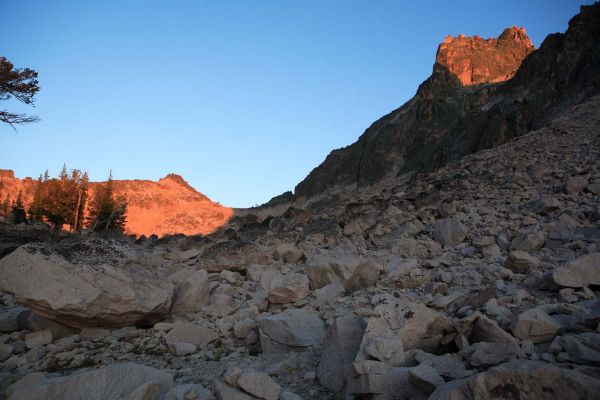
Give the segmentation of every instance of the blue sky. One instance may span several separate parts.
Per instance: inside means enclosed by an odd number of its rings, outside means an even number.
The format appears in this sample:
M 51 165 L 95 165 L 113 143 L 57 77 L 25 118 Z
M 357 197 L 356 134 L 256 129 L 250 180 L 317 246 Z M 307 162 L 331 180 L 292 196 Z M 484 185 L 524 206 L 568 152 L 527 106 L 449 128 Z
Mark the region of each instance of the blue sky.
M 437 47 L 447 34 L 498 36 L 506 26 L 524 26 L 537 48 L 548 33 L 564 31 L 582 2 L 573 0 L 484 2 L 480 1 L 285 1 L 92 1 L 0 0 L 1 53 L 19 67 L 29 67 L 38 71 L 41 88 L 34 111 L 42 122 L 20 127 L 16 134 L 7 126 L 0 126 L 0 168 L 14 169 L 19 177 L 36 176 L 47 169 L 55 176 L 65 162 L 69 168 L 86 169 L 93 180 L 105 179 L 111 168 L 116 179 L 157 179 L 171 172 L 180 173 L 196 189 L 227 206 L 244 207 L 260 204 L 296 185 L 334 149 L 352 143 L 376 119 L 406 102 L 431 72 Z M 11 103 L 0 106 L 19 111 L 33 111 Z

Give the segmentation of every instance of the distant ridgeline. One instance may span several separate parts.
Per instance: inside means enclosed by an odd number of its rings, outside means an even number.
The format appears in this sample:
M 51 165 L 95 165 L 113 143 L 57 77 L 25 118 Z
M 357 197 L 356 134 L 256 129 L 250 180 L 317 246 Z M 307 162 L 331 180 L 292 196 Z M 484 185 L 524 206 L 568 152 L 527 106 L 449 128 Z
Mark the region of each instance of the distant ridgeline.
M 227 223 L 233 214 L 233 210 L 211 200 L 191 187 L 180 175 L 170 174 L 156 182 L 148 180 L 112 180 L 115 201 L 121 197 L 126 203 L 126 218 L 124 223 L 125 233 L 139 236 L 144 235 L 149 236 L 154 234 L 158 236 L 181 233 L 186 235 L 207 234 L 212 232 Z M 9 205 L 16 200 L 20 192 L 25 210 L 29 210 L 33 204 L 38 180 L 29 177 L 22 179 L 16 178 L 13 170 L 0 170 L 0 204 L 8 200 Z M 85 225 L 85 220 L 89 219 L 91 207 L 96 191 L 107 182 L 87 182 L 85 197 L 87 201 L 86 207 L 81 211 L 84 215 L 76 217 Z M 71 228 L 75 219 L 74 215 L 65 222 L 65 227 Z

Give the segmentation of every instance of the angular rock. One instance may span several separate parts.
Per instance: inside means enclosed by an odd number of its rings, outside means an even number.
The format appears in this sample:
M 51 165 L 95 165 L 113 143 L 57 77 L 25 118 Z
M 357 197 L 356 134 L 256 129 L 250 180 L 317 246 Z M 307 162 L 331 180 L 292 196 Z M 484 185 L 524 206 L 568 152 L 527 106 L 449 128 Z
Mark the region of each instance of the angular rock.
M 38 244 L 28 244 L 19 248 L 0 260 L 0 289 L 13 294 L 18 302 L 27 306 L 42 315 L 66 325 L 74 327 L 97 326 L 117 327 L 141 324 L 152 324 L 163 318 L 170 309 L 173 289 L 171 284 L 157 279 L 149 280 L 145 274 L 131 273 L 125 268 L 118 268 L 108 264 L 92 265 L 81 263 L 75 265 L 60 255 Z
M 539 231 L 534 233 L 519 235 L 513 239 L 510 245 L 510 249 L 513 250 L 528 252 L 534 252 L 539 250 L 543 247 L 546 240 L 546 235 L 543 231 Z
M 297 263 L 304 259 L 305 257 L 304 253 L 294 245 L 290 244 L 285 244 L 278 246 L 273 257 L 277 260 L 281 260 L 287 263 Z
M 304 272 L 310 280 L 310 287 L 313 289 L 318 289 L 335 282 L 342 284 L 345 288 L 345 283 L 350 280 L 354 271 L 360 262 L 360 259 L 355 255 L 342 252 L 333 252 L 319 253 L 308 257 Z
M 215 382 L 215 393 L 218 400 L 254 400 L 257 398 L 245 393 L 239 389 L 222 382 Z
M 80 338 L 84 340 L 96 340 L 101 339 L 110 335 L 111 335 L 111 331 L 107 329 L 99 328 L 83 328 L 80 333 Z
M 236 367 L 231 367 L 233 368 L 228 368 L 225 372 L 222 378 L 226 381 L 225 382 L 234 387 L 238 387 L 238 386 L 237 382 L 242 373 L 241 369 Z
M 30 332 L 31 331 L 50 330 L 53 336 L 54 341 L 55 340 L 67 337 L 76 334 L 78 330 L 75 328 L 69 327 L 55 321 L 32 312 L 29 315 L 29 319 L 28 323 Z
M 272 267 L 253 264 L 247 267 L 247 277 L 249 281 L 255 282 L 259 283 L 261 287 L 265 290 L 269 290 L 271 287 L 271 282 L 276 278 L 282 275 L 280 271 Z
M 209 280 L 207 271 L 203 269 L 199 269 L 189 275 L 186 279 L 181 282 L 177 282 L 174 290 L 175 294 L 171 311 L 176 314 L 182 314 L 198 312 L 204 306 L 208 305 L 210 292 L 208 282 Z
M 472 343 L 469 347 L 459 352 L 469 360 L 470 365 L 476 367 L 487 367 L 500 364 L 509 360 L 516 359 L 519 354 L 518 348 L 505 343 L 483 342 Z
M 429 394 L 433 392 L 437 386 L 441 385 L 445 383 L 444 379 L 440 376 L 436 369 L 432 367 L 424 365 L 419 365 L 419 366 L 411 368 L 409 372 L 409 381 L 423 392 Z
M 521 251 L 511 251 L 505 262 L 505 267 L 510 269 L 516 273 L 525 273 L 531 269 L 539 266 L 539 261 L 528 253 Z
M 404 350 L 417 349 L 428 351 L 433 351 L 441 347 L 440 342 L 444 333 L 450 330 L 449 323 L 444 315 L 430 309 L 418 302 L 409 300 L 390 299 L 390 302 L 376 306 L 371 317 L 368 322 L 361 346 L 361 350 L 357 356 L 358 359 L 372 359 L 367 348 L 374 337 L 400 341 Z
M 350 314 L 346 316 L 337 318 L 328 329 L 323 343 L 323 347 L 317 371 L 317 378 L 321 385 L 338 394 L 346 387 L 352 370 L 352 363 L 358 351 L 359 351 L 366 325 L 365 321 L 354 314 Z
M 170 389 L 165 395 L 164 400 L 214 400 L 215 398 L 212 392 L 206 389 L 202 385 L 196 384 L 181 384 L 183 385 L 178 385 Z
M 469 339 L 471 343 L 484 342 L 506 344 L 516 352 L 518 352 L 519 346 L 515 338 L 507 332 L 498 326 L 497 322 L 480 313 L 477 313 L 471 317 L 474 319 Z
M 301 309 L 289 309 L 274 315 L 267 315 L 259 316 L 258 321 L 261 345 L 263 353 L 273 353 L 294 350 L 301 350 L 304 348 L 318 345 L 322 343 L 325 335 L 325 324 L 317 312 Z
M 52 343 L 53 339 L 52 333 L 48 330 L 44 330 L 42 331 L 30 333 L 25 336 L 25 341 L 27 348 L 33 348 L 37 346 L 46 345 Z
M 361 262 L 354 270 L 348 281 L 344 282 L 344 288 L 349 291 L 358 290 L 362 288 L 367 288 L 373 286 L 377 281 L 383 269 L 383 268 L 380 264 L 367 260 Z
M 487 259 L 495 259 L 500 258 L 501 254 L 501 251 L 498 245 L 494 244 L 492 244 L 492 245 L 481 248 L 483 256 Z
M 174 355 L 181 356 L 187 355 L 196 352 L 196 345 L 190 343 L 182 342 L 173 342 L 175 343 L 170 343 L 169 348 L 170 350 Z
M 361 357 L 365 357 L 367 359 L 379 361 L 391 366 L 400 366 L 404 364 L 405 358 L 404 348 L 402 342 L 399 338 L 376 336 L 372 333 L 365 335 L 361 344 Z
M 141 385 L 128 395 L 124 400 L 154 400 L 159 399 L 160 393 L 160 385 L 152 382 L 148 382 Z
M 436 241 L 445 246 L 454 246 L 464 241 L 468 232 L 468 228 L 458 220 L 451 218 L 446 218 L 435 221 L 432 227 L 432 231 L 433 237 Z
M 12 354 L 14 350 L 12 346 L 8 344 L 0 344 L 0 361 L 4 361 Z
M 533 212 L 544 215 L 559 209 L 561 205 L 560 201 L 553 197 L 548 198 L 542 198 L 534 202 L 532 206 Z
M 561 345 L 568 355 L 570 361 L 579 364 L 583 364 L 600 366 L 600 333 L 590 332 L 586 332 L 579 335 L 567 335 L 560 338 Z
M 82 372 L 62 377 L 45 377 L 43 373 L 29 374 L 9 387 L 7 393 L 9 400 L 39 400 L 72 399 L 100 400 L 125 398 L 145 383 L 154 383 L 160 385 L 160 395 L 164 395 L 173 384 L 173 379 L 170 374 L 144 365 L 129 362 L 127 363 L 113 364 L 97 369 Z
M 261 372 L 246 372 L 241 374 L 237 381 L 237 383 L 241 389 L 252 395 L 261 399 L 270 400 L 278 400 L 280 395 L 281 387 L 270 377 L 266 374 Z
M 565 184 L 565 189 L 567 193 L 574 194 L 581 192 L 585 189 L 588 184 L 588 179 L 583 176 L 576 176 L 568 178 Z
M 154 330 L 159 331 L 167 332 L 174 328 L 174 324 L 166 322 L 158 322 L 160 323 L 156 323 L 153 327 Z
M 443 400 L 468 399 L 489 400 L 502 398 L 509 399 L 541 399 L 550 400 L 575 399 L 595 399 L 600 391 L 600 380 L 578 372 L 550 365 L 545 363 L 530 361 L 512 361 L 466 379 L 447 383 L 437 387 L 428 400 Z
M 303 398 L 296 394 L 292 392 L 288 391 L 283 391 L 281 394 L 280 400 L 303 400 Z
M 514 336 L 523 340 L 530 340 L 534 343 L 549 342 L 557 335 L 561 327 L 557 321 L 540 308 L 533 308 L 522 313 L 517 317 L 517 321 L 512 329 Z
M 347 251 L 344 248 L 331 251 L 318 253 L 309 257 L 304 271 L 310 280 L 310 287 L 314 289 L 318 289 L 333 283 L 339 283 L 348 291 L 352 291 L 367 287 L 374 285 L 383 269 L 381 265 L 375 262 L 363 259 L 359 256 Z
M 336 300 L 344 294 L 344 288 L 337 282 L 332 283 L 319 289 L 314 290 L 313 293 L 315 297 L 315 300 L 312 304 L 317 308 L 321 308 L 325 306 L 334 304 Z
M 363 231 L 361 224 L 357 221 L 351 221 L 345 225 L 344 224 L 343 233 L 346 236 L 360 235 Z
M 444 378 L 449 380 L 462 379 L 473 374 L 473 370 L 467 370 L 460 358 L 457 354 L 449 353 L 441 355 L 440 356 L 416 350 L 414 356 L 415 360 L 420 364 L 431 366 Z
M 165 337 L 166 342 L 170 345 L 176 343 L 188 343 L 203 349 L 211 342 L 218 338 L 218 334 L 213 330 L 202 325 L 181 322 L 179 323 L 175 323 L 174 326 Z
M 365 370 L 359 370 L 357 375 L 353 376 L 350 381 L 347 390 L 348 398 L 362 398 L 385 399 L 400 399 L 425 400 L 426 396 L 419 390 L 410 383 L 409 376 L 410 368 L 403 367 L 391 368 L 383 363 L 377 362 L 372 362 L 379 366 Z M 381 366 L 385 367 L 380 369 Z
M 276 304 L 292 303 L 304 298 L 310 293 L 309 280 L 306 275 L 292 272 L 285 275 L 281 275 L 273 279 L 270 283 L 271 290 L 269 291 L 268 296 L 270 302 Z
M 234 330 L 234 334 L 237 338 L 242 339 L 252 332 L 256 326 L 256 321 L 252 319 L 248 318 L 244 318 L 235 322 L 233 329 Z
M 564 266 L 554 270 L 552 276 L 555 283 L 564 287 L 572 287 L 577 288 L 592 285 L 600 285 L 600 253 L 590 253 L 579 257 L 571 261 Z
M 27 329 L 29 324 L 28 325 L 28 320 L 31 313 L 31 309 L 24 307 L 17 307 L 15 308 L 7 309 L 0 311 L 0 332 L 4 332 L 8 333 L 19 330 Z

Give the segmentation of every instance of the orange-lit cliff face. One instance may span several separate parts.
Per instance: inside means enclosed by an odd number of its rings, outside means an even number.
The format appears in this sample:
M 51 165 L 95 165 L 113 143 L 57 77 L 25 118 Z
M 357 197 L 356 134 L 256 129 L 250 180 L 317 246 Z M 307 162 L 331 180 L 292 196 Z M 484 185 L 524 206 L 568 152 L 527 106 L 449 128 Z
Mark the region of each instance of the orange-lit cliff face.
M 156 182 L 148 180 L 114 180 L 116 194 L 126 195 L 128 202 L 128 207 L 126 229 L 126 233 L 131 234 L 148 236 L 154 234 L 160 236 L 179 233 L 190 235 L 211 233 L 226 223 L 233 214 L 233 210 L 212 201 L 189 185 L 181 176 L 170 174 Z M 0 170 L 0 195 L 3 200 L 7 194 L 14 200 L 21 190 L 26 207 L 31 201 L 35 180 L 30 178 L 20 179 L 16 178 L 11 170 Z M 93 191 L 97 183 L 91 183 L 89 196 L 93 196 Z
M 466 86 L 505 81 L 513 77 L 525 57 L 535 49 L 524 28 L 512 27 L 504 30 L 502 34 L 497 38 L 484 39 L 478 36 L 467 37 L 462 34 L 457 37 L 447 36 L 444 42 L 439 45 L 436 57 L 436 62 L 445 67 Z

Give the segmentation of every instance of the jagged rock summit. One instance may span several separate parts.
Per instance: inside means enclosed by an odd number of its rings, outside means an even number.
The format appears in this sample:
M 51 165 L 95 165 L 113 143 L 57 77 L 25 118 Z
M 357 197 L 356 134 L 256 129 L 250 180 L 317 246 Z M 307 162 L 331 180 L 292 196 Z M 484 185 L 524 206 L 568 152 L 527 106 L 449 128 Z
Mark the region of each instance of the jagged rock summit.
M 498 38 L 483 39 L 479 36 L 468 37 L 462 34 L 456 37 L 447 36 L 443 43 L 439 45 L 436 57 L 436 63 L 447 68 L 450 73 L 460 80 L 461 84 L 465 86 L 489 83 L 502 82 L 512 78 L 526 56 L 530 54 L 535 48 L 526 33 L 524 28 L 518 27 L 512 27 L 504 30 Z

